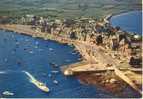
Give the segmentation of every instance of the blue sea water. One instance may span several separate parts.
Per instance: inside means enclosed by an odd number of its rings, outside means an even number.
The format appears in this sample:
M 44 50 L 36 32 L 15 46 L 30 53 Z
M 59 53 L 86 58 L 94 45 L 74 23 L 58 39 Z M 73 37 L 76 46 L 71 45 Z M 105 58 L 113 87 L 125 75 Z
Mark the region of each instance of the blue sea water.
M 110 22 L 112 26 L 117 26 L 121 27 L 121 29 L 126 31 L 136 33 L 142 35 L 142 11 L 130 11 L 132 12 L 122 13 L 118 15 L 114 15 L 116 16 L 111 17 Z
M 77 97 L 75 98 L 80 98 L 85 97 L 83 98 L 104 97 L 115 97 L 115 96 L 107 92 L 106 92 L 99 88 L 94 86 L 89 86 L 80 84 L 79 80 L 78 80 L 74 77 L 66 77 L 60 72 L 57 74 L 52 74 L 53 69 L 54 70 L 60 71 L 60 66 L 73 63 L 78 61 L 78 58 L 81 56 L 78 54 L 72 54 L 73 49 L 74 48 L 69 46 L 57 43 L 58 42 L 51 41 L 47 41 L 40 39 L 18 34 L 12 32 L 8 32 L 1 30 L 0 31 L 0 97 L 7 97 L 24 98 L 28 98 L 26 97 L 32 98 L 36 97 L 39 98 L 54 97 L 54 98 L 58 97 L 63 98 L 63 97 L 68 98 Z M 27 71 L 39 81 L 46 83 L 50 90 L 50 92 L 48 93 L 43 92 L 30 82 L 29 79 L 26 74 L 21 71 Z M 2 93 L 7 90 L 14 93 L 14 95 L 12 96 L 6 96 L 2 94 Z M 58 68 L 53 68 L 50 64 L 50 63 L 54 63 L 53 62 L 58 65 Z M 57 85 L 52 82 L 56 79 L 59 83 Z M 52 75 L 52 77 L 48 76 Z

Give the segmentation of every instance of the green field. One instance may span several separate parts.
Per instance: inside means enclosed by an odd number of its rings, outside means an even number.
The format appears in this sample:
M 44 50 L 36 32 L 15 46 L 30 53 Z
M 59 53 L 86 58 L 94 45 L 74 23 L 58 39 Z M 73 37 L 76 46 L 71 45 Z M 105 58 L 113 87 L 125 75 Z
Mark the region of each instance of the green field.
M 15 17 L 24 15 L 29 14 L 39 15 L 42 16 L 47 16 L 55 18 L 55 17 L 62 18 L 74 18 L 83 16 L 88 17 L 94 17 L 98 18 L 102 16 L 104 16 L 110 13 L 112 13 L 114 14 L 126 11 L 135 10 L 141 9 L 141 0 L 0 0 L 0 16 L 6 16 Z

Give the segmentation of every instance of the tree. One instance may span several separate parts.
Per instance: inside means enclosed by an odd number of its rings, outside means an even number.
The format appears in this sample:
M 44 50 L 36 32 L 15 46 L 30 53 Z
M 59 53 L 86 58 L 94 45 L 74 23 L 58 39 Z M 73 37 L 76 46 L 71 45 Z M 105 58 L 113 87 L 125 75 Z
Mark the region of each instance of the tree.
M 70 38 L 73 39 L 77 39 L 77 37 L 75 32 L 71 32 L 70 34 Z

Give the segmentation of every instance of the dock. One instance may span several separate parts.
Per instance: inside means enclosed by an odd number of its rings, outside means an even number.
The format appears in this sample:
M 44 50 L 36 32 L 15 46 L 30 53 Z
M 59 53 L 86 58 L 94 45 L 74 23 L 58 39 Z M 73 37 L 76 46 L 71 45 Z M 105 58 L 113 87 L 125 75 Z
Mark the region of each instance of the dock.
M 78 42 L 74 42 L 75 47 L 77 48 L 83 57 L 84 57 L 87 62 L 84 62 L 84 65 L 83 62 L 75 64 L 68 65 L 66 69 L 64 69 L 64 75 L 68 76 L 75 75 L 81 73 L 86 73 L 90 72 L 97 73 L 109 71 L 113 71 L 116 75 L 117 76 L 121 79 L 136 91 L 142 95 L 142 89 L 137 86 L 138 85 L 142 85 L 142 70 L 141 68 L 135 69 L 137 68 L 131 68 L 128 63 L 129 62 L 125 61 L 122 63 L 119 62 L 118 59 L 115 59 L 110 56 L 107 54 L 105 54 L 104 50 L 102 48 L 95 45 L 89 44 L 84 42 L 76 41 Z
M 142 89 L 137 85 L 142 85 L 142 68 L 137 69 L 135 68 L 131 68 L 129 64 L 128 63 L 127 59 L 121 58 L 125 60 L 118 61 L 120 60 L 115 58 L 111 56 L 111 54 L 115 53 L 110 50 L 103 50 L 105 49 L 100 46 L 95 45 L 97 44 L 91 44 L 90 42 L 86 42 L 77 40 L 72 40 L 68 38 L 65 38 L 61 36 L 56 36 L 46 33 L 37 33 L 33 30 L 30 29 L 30 26 L 16 25 L 8 25 L 6 26 L 0 26 L 1 29 L 10 30 L 20 33 L 33 36 L 34 37 L 40 37 L 46 40 L 48 40 L 48 39 L 57 41 L 61 43 L 73 44 L 74 45 L 76 50 L 78 50 L 84 59 L 84 62 L 77 63 L 66 66 L 63 66 L 62 71 L 66 76 L 77 75 L 75 74 L 90 72 L 99 73 L 101 72 L 112 71 L 120 78 L 126 83 L 130 86 L 136 91 L 141 94 L 142 94 Z

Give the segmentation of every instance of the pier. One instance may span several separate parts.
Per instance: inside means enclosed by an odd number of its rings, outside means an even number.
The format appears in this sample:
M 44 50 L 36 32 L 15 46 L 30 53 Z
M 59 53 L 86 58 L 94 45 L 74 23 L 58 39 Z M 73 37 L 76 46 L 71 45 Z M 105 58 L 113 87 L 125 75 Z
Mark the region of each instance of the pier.
M 139 93 L 142 94 L 142 89 L 141 89 L 136 85 L 141 85 L 142 83 L 142 74 L 137 74 L 142 72 L 142 70 L 141 68 L 137 69 L 135 68 L 131 68 L 127 62 L 121 63 L 117 60 L 106 54 L 102 48 L 95 45 L 90 44 L 85 42 L 80 42 L 76 41 L 78 42 L 74 42 L 75 47 L 78 49 L 81 54 L 85 59 L 86 61 L 88 61 L 83 64 L 82 62 L 77 64 L 72 64 L 66 67 L 68 68 L 64 69 L 64 74 L 67 76 L 75 75 L 83 72 L 85 73 L 92 72 L 97 73 L 110 71 L 114 71 L 114 72 L 116 75 L 117 76 L 129 85 L 135 90 Z M 136 73 L 137 71 L 138 73 Z M 94 56 L 95 55 L 97 56 Z
M 17 25 L 9 25 L 5 26 L 0 26 L 1 29 L 12 30 L 12 31 L 24 34 L 30 35 L 34 37 L 40 37 L 46 39 L 44 40 L 48 40 L 48 39 L 57 41 L 61 43 L 73 44 L 74 45 L 76 50 L 78 50 L 84 59 L 84 62 L 77 63 L 66 66 L 63 66 L 62 70 L 64 74 L 64 75 L 68 76 L 75 75 L 81 73 L 91 72 L 96 73 L 111 71 L 113 71 L 116 75 L 130 86 L 139 93 L 142 94 L 142 90 L 136 85 L 142 85 L 142 73 L 141 75 L 142 69 L 131 68 L 128 63 L 127 59 L 125 58 L 124 57 L 122 61 L 118 61 L 120 60 L 113 57 L 112 58 L 112 54 L 116 54 L 110 50 L 105 50 L 102 46 L 98 46 L 95 44 L 91 44 L 93 43 L 78 40 L 74 40 L 61 36 L 57 36 L 50 34 L 40 32 L 36 33 L 33 29 L 32 31 L 29 26 Z

